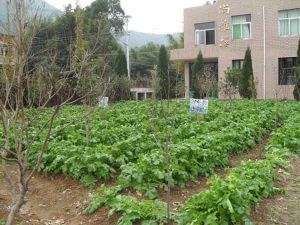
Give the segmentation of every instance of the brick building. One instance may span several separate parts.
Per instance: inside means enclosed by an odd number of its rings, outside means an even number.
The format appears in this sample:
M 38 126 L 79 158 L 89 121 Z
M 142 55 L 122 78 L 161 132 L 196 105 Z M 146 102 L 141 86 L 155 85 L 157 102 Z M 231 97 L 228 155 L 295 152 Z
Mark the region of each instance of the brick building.
M 183 61 L 185 64 L 185 83 L 186 89 L 185 96 L 189 99 L 190 79 L 192 65 L 195 60 L 200 49 L 201 49 L 206 65 L 215 68 L 216 74 L 219 80 L 224 77 L 224 71 L 229 67 L 242 67 L 245 51 L 248 46 L 252 49 L 252 55 L 254 75 L 257 82 L 257 93 L 259 99 L 286 98 L 293 98 L 293 93 L 295 74 L 295 68 L 298 42 L 300 38 L 300 0 L 218 0 L 213 3 L 198 7 L 189 8 L 184 10 L 184 48 L 171 51 L 171 59 L 175 61 Z

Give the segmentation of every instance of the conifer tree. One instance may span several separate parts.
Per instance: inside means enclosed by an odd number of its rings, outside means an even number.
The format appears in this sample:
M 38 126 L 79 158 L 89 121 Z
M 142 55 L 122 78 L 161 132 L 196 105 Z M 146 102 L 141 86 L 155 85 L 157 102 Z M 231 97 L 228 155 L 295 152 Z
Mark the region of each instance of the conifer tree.
M 163 99 L 167 99 L 169 98 L 170 86 L 170 82 L 168 70 L 169 62 L 168 54 L 166 49 L 164 45 L 162 45 L 159 52 L 158 67 L 157 66 L 159 83 L 158 97 Z
M 199 77 L 204 75 L 204 61 L 203 56 L 201 50 L 200 50 L 197 57 L 196 61 L 193 66 L 192 69 L 191 85 L 191 90 L 193 99 L 194 98 L 201 98 L 202 96 L 201 92 L 201 88 L 199 84 Z
M 112 88 L 114 93 L 112 97 L 113 100 L 129 100 L 130 98 L 130 88 L 131 84 L 130 81 L 127 76 L 128 74 L 127 65 L 127 61 L 126 56 L 122 48 L 120 46 L 117 51 L 117 55 L 115 59 L 115 66 L 114 70 L 116 74 L 115 78 L 114 79 Z
M 256 98 L 256 91 L 254 78 L 253 71 L 252 61 L 251 50 L 249 46 L 246 51 L 243 66 L 241 76 L 239 80 L 239 93 L 241 97 L 250 99 L 252 98 Z

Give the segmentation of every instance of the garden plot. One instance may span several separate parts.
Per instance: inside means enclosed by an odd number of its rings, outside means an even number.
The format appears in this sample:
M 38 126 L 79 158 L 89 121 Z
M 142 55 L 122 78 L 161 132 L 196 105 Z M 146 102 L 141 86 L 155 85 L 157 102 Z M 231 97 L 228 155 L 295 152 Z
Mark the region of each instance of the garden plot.
M 93 188 L 99 183 L 106 183 L 92 201 L 92 203 L 85 212 L 90 213 L 102 206 L 108 206 L 114 210 L 110 213 L 117 212 L 124 214 L 118 224 L 131 224 L 131 222 L 142 220 L 145 224 L 166 223 L 167 219 L 165 211 L 167 205 L 162 199 L 170 179 L 173 190 L 184 188 L 192 182 L 197 190 L 197 181 L 206 181 L 209 176 L 224 167 L 230 166 L 230 158 L 234 155 L 244 154 L 263 141 L 264 137 L 283 124 L 287 118 L 287 112 L 291 112 L 297 108 L 296 103 L 281 103 L 269 101 L 234 101 L 231 105 L 227 102 L 214 102 L 210 105 L 209 114 L 204 116 L 189 115 L 187 104 L 183 102 L 170 104 L 171 110 L 176 113 L 166 121 L 162 110 L 166 110 L 152 101 L 140 103 L 125 103 L 117 104 L 108 109 L 99 109 L 90 116 L 90 142 L 88 146 L 85 140 L 85 123 L 76 121 L 72 125 L 52 136 L 50 141 L 48 150 L 43 159 L 41 170 L 46 173 L 64 174 L 72 178 L 80 180 L 83 184 Z M 80 107 L 66 107 L 56 122 L 57 129 L 86 111 Z M 172 141 L 170 145 L 170 170 L 168 170 L 164 152 L 157 140 L 162 140 L 167 124 L 167 129 L 172 129 Z M 35 157 L 36 152 L 33 150 L 31 157 Z M 36 132 L 34 127 L 31 132 Z

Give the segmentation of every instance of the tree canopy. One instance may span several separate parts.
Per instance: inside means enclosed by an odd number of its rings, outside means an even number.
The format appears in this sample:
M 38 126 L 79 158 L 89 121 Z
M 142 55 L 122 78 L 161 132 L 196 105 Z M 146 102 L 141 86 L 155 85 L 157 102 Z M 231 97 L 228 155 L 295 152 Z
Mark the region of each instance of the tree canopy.
M 122 76 L 127 76 L 128 72 L 127 67 L 127 60 L 124 52 L 122 48 L 119 48 L 116 55 L 115 66 L 115 71 L 117 75 L 121 77 Z
M 125 55 L 117 41 L 117 36 L 123 32 L 124 18 L 125 14 L 120 4 L 120 0 L 96 0 L 89 6 L 82 10 L 78 5 L 74 10 L 71 5 L 65 7 L 65 12 L 54 20 L 44 20 L 34 40 L 31 51 L 31 54 L 35 56 L 28 64 L 32 71 L 38 69 L 38 65 L 42 64 L 46 67 L 55 66 L 61 70 L 69 71 L 69 75 L 74 78 L 70 83 L 70 88 L 77 82 L 73 63 L 75 59 L 69 57 L 74 54 L 77 58 L 84 58 L 88 54 L 93 55 L 91 62 L 86 68 L 86 73 L 90 75 L 86 77 L 86 82 L 93 82 L 99 76 L 107 76 L 107 79 L 113 80 L 115 76 L 127 75 L 127 65 L 125 68 L 126 60 Z M 77 53 L 73 54 L 76 48 Z M 105 69 L 106 73 L 102 73 Z
M 160 46 L 151 42 L 146 45 L 139 47 L 138 47 L 131 49 L 130 53 L 131 63 L 131 73 L 133 78 L 137 78 L 139 76 L 151 77 L 151 72 L 158 63 L 158 58 Z
M 87 42 L 90 49 L 93 48 L 95 52 L 99 57 L 111 52 L 118 50 L 119 47 L 115 37 L 118 34 L 122 32 L 124 23 L 124 17 L 125 13 L 121 7 L 119 0 L 97 0 L 86 8 L 82 10 L 83 21 L 82 36 L 81 38 Z M 61 67 L 69 67 L 69 56 L 74 46 L 74 41 L 76 38 L 76 14 L 74 9 L 70 5 L 65 8 L 65 12 L 54 21 L 44 21 L 40 30 L 33 44 L 32 50 L 37 56 L 33 62 L 34 63 L 40 63 L 44 58 L 47 62 L 48 57 L 48 53 L 43 50 L 46 49 L 51 49 L 56 52 L 56 63 Z M 113 62 L 113 57 L 105 57 L 105 59 L 109 59 Z

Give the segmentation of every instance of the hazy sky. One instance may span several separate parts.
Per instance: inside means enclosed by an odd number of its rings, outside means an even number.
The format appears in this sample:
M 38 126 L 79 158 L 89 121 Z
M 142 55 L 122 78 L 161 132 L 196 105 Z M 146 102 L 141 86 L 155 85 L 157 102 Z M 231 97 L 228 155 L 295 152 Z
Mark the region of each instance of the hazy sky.
M 142 32 L 155 33 L 165 34 L 169 33 L 180 32 L 183 30 L 183 9 L 189 7 L 198 6 L 204 4 L 207 0 L 121 0 L 121 4 L 126 13 L 132 17 L 129 24 L 129 29 L 138 31 Z M 66 4 L 72 3 L 72 4 L 76 3 L 76 0 L 46 0 L 47 2 L 60 9 L 63 9 Z M 81 6 L 85 7 L 90 4 L 94 0 L 79 0 Z

